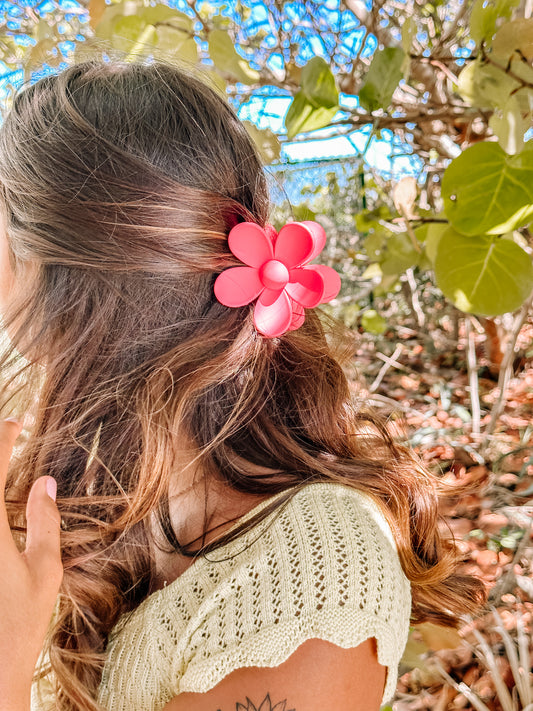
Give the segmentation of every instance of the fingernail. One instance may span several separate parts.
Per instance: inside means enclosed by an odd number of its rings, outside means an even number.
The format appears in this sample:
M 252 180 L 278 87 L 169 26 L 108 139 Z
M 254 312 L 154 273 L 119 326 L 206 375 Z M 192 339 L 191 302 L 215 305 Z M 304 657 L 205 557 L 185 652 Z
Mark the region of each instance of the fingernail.
M 51 478 L 47 478 L 46 485 L 46 489 L 47 493 L 54 501 L 56 500 L 57 486 L 57 482 L 54 478 L 50 477 Z

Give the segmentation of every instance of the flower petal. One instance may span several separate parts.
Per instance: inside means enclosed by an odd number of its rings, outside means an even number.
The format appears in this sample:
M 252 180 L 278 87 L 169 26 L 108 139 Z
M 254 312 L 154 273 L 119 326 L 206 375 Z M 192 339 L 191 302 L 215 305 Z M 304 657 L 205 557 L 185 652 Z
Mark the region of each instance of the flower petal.
M 341 280 L 339 275 L 334 268 L 324 265 L 309 265 L 305 268 L 311 271 L 311 269 L 320 273 L 324 282 L 324 293 L 320 302 L 321 303 L 329 302 L 337 296 L 341 287 Z
M 282 292 L 283 292 L 284 288 L 278 289 L 273 289 L 265 288 L 261 294 L 261 302 L 263 306 L 268 306 L 274 303 L 279 297 Z
M 276 337 L 282 335 L 290 326 L 292 319 L 292 309 L 290 300 L 283 289 L 275 301 L 265 305 L 262 301 L 262 293 L 257 301 L 254 310 L 254 325 L 259 332 L 268 337 Z
M 296 222 L 288 223 L 281 228 L 275 242 L 274 249 L 275 260 L 276 259 L 284 263 L 289 269 L 295 267 L 302 265 L 308 261 L 322 249 L 325 243 L 325 234 L 323 229 L 319 225 L 321 233 L 312 226 L 318 224 L 307 220 L 307 223 L 303 222 Z
M 242 222 L 233 227 L 228 236 L 228 244 L 231 251 L 234 255 L 244 263 L 252 267 L 258 268 L 265 262 L 273 258 L 273 246 L 272 239 L 268 237 L 264 229 L 258 224 L 251 222 Z
M 305 318 L 305 312 L 303 307 L 299 303 L 292 301 L 292 318 L 291 323 L 288 330 L 295 330 L 299 328 L 304 322 Z
M 311 261 L 320 254 L 324 247 L 326 242 L 326 234 L 322 226 L 318 223 L 314 221 L 302 221 L 301 224 L 305 225 L 310 231 L 313 237 L 314 246 L 310 256 L 306 259 L 306 263 Z
M 226 270 L 219 274 L 214 283 L 214 293 L 219 302 L 227 306 L 233 307 L 237 307 L 245 305 L 251 302 L 260 294 L 264 287 L 259 278 L 258 270 L 251 267 L 245 266 L 243 267 L 233 267 Z
M 285 287 L 286 291 L 291 298 L 306 308 L 310 308 L 318 305 L 321 301 L 324 291 L 324 282 L 321 274 L 316 270 L 312 270 L 307 267 L 303 268 L 298 268 L 290 270 L 290 280 Z

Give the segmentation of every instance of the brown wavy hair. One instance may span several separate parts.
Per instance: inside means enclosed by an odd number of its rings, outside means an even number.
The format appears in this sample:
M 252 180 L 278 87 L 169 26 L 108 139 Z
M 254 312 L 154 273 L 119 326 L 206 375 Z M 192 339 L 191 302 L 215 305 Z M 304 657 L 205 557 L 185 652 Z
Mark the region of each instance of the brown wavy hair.
M 15 407 L 35 414 L 24 443 L 10 463 L 6 494 L 14 538 L 24 545 L 25 503 L 34 479 L 51 474 L 58 482 L 57 502 L 63 518 L 62 553 L 65 571 L 55 617 L 45 644 L 57 681 L 57 710 L 101 711 L 95 700 L 104 663 L 107 636 L 122 613 L 134 609 L 149 594 L 154 572 L 150 517 L 154 512 L 171 550 L 191 557 L 214 550 L 251 528 L 311 481 L 333 480 L 367 493 L 380 505 L 392 528 L 403 569 L 413 587 L 412 623 L 428 621 L 457 628 L 462 616 L 487 602 L 482 580 L 459 573 L 460 557 L 453 541 L 439 532 L 438 500 L 443 485 L 409 450 L 396 442 L 378 416 L 364 411 L 352 396 L 344 368 L 353 353 L 353 341 L 342 326 L 319 308 L 309 309 L 303 326 L 276 339 L 263 338 L 254 331 L 251 305 L 228 309 L 214 298 L 213 281 L 224 268 L 240 264 L 228 250 L 227 233 L 239 220 L 266 224 L 269 213 L 268 183 L 256 148 L 229 103 L 196 72 L 161 63 L 92 60 L 79 63 L 19 90 L 0 130 L 0 189 L 15 287 L 3 320 L 12 337 L 1 354 L 0 413 L 7 415 Z M 179 541 L 169 519 L 168 486 L 178 470 L 182 438 L 192 443 L 202 471 L 238 492 L 266 497 L 291 489 L 244 524 L 199 549 Z M 275 475 L 250 475 L 249 463 L 277 471 Z

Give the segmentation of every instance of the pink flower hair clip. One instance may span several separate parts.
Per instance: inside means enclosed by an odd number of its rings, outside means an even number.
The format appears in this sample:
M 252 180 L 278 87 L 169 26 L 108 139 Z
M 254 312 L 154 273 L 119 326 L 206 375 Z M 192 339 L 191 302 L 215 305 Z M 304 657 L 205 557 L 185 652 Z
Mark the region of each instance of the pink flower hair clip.
M 214 293 L 219 302 L 230 307 L 241 307 L 256 300 L 253 319 L 256 330 L 266 337 L 278 337 L 287 331 L 299 328 L 305 320 L 304 308 L 311 308 L 331 300 L 338 294 L 341 284 L 339 275 L 332 267 L 307 263 L 318 256 L 325 246 L 326 234 L 321 225 L 314 221 L 288 222 L 277 234 L 271 223 L 264 227 L 252 222 L 242 222 L 233 227 L 227 237 L 230 251 L 247 266 L 229 267 L 216 278 L 214 285 Z

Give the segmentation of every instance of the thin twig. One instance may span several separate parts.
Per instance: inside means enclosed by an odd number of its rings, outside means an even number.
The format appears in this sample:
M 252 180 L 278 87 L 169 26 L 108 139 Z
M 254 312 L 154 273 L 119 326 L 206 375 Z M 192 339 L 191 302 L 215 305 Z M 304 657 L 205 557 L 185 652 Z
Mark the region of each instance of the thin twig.
M 381 383 L 385 375 L 391 366 L 397 367 L 400 366 L 401 368 L 401 364 L 397 363 L 396 360 L 402 351 L 402 345 L 398 344 L 396 347 L 394 352 L 390 358 L 386 357 L 381 354 L 377 354 L 385 361 L 383 366 L 380 369 L 375 379 L 369 388 L 369 392 L 371 393 L 375 392 Z
M 489 600 L 496 605 L 500 603 L 501 596 L 507 592 L 513 589 L 516 584 L 515 566 L 519 561 L 528 545 L 530 537 L 532 523 L 531 520 L 529 526 L 525 529 L 514 553 L 513 558 L 506 573 L 500 577 L 496 584 L 492 589 L 489 596 Z
M 531 697 L 531 690 L 529 682 L 529 664 L 524 668 L 521 664 L 518 657 L 516 644 L 514 640 L 505 628 L 502 620 L 496 608 L 492 608 L 493 615 L 497 622 L 494 628 L 501 636 L 504 644 L 508 659 L 521 702 L 524 707 L 533 700 Z
M 408 406 L 402 404 L 392 398 L 375 393 L 373 393 L 366 399 L 366 403 L 370 405 L 374 404 L 378 405 L 381 404 L 385 404 L 390 406 L 394 409 L 398 410 L 406 414 L 410 414 L 414 415 L 418 417 L 422 417 L 423 413 L 415 409 Z
M 523 686 L 525 694 L 524 698 L 521 698 L 525 708 L 533 704 L 533 688 L 529 682 L 530 653 L 529 650 L 529 639 L 525 632 L 523 619 L 520 614 L 517 614 L 517 632 L 520 667 L 525 671 L 525 678 L 523 677 L 524 682 Z
M 420 305 L 418 296 L 417 287 L 416 281 L 414 276 L 414 272 L 412 268 L 407 268 L 406 273 L 407 281 L 410 289 L 412 306 L 417 318 L 418 327 L 423 328 L 425 324 L 425 315 Z
M 472 417 L 472 435 L 480 435 L 480 410 L 479 389 L 477 363 L 474 335 L 472 331 L 472 325 L 469 315 L 465 319 L 465 327 L 467 343 L 467 363 L 469 382 L 470 397 Z
M 498 699 L 502 706 L 504 711 L 516 711 L 516 709 L 496 662 L 491 648 L 484 638 L 477 629 L 473 626 L 472 631 L 481 649 L 477 652 L 487 668 L 490 671 L 496 688 Z
M 446 672 L 437 657 L 433 657 L 432 662 L 437 668 L 439 672 L 443 677 L 455 690 L 464 695 L 467 699 L 477 711 L 491 711 L 481 700 L 477 695 L 473 693 L 469 686 L 463 682 L 458 683 Z
M 416 252 L 422 253 L 422 249 L 418 240 L 417 239 L 411 224 L 412 217 L 408 213 L 403 205 L 399 205 L 399 211 L 403 218 L 403 220 L 412 243 L 412 245 Z
M 514 322 L 502 362 L 499 375 L 498 384 L 499 395 L 491 410 L 491 418 L 485 433 L 485 437 L 480 451 L 484 452 L 488 445 L 488 437 L 493 434 L 499 419 L 504 409 L 506 402 L 506 392 L 513 370 L 513 363 L 517 340 L 523 325 L 527 317 L 532 302 L 529 299 L 522 307 L 516 316 Z

